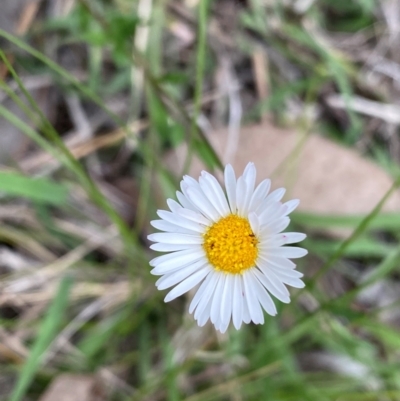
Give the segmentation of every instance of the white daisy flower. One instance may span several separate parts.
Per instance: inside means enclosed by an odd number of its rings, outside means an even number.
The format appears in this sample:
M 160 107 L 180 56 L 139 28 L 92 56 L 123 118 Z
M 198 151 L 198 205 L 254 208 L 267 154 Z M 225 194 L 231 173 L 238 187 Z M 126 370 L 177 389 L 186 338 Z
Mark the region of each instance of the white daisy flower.
M 149 262 L 153 269 L 152 274 L 161 276 L 156 284 L 159 290 L 175 287 L 164 297 L 167 303 L 200 284 L 188 310 L 201 327 L 210 319 L 218 331 L 225 332 L 231 320 L 237 330 L 243 323 L 264 324 L 263 308 L 269 315 L 275 316 L 277 311 L 271 295 L 285 303 L 290 303 L 290 295 L 285 284 L 298 288 L 303 288 L 302 273 L 295 270 L 296 265 L 290 259 L 299 258 L 307 254 L 306 249 L 285 245 L 302 241 L 307 235 L 300 233 L 281 233 L 290 223 L 289 215 L 299 204 L 299 200 L 292 200 L 285 203 L 280 202 L 286 190 L 282 188 L 269 193 L 271 180 L 264 180 L 255 189 L 256 171 L 254 163 L 249 163 L 238 180 L 231 165 L 227 165 L 224 172 L 226 195 L 215 177 L 203 170 L 198 181 L 186 175 L 181 182 L 181 192 L 177 191 L 178 202 L 171 199 L 166 200 L 171 211 L 158 210 L 157 214 L 162 219 L 150 222 L 154 227 L 165 232 L 150 234 L 147 238 L 155 243 L 150 248 L 157 251 L 170 253 L 155 258 Z

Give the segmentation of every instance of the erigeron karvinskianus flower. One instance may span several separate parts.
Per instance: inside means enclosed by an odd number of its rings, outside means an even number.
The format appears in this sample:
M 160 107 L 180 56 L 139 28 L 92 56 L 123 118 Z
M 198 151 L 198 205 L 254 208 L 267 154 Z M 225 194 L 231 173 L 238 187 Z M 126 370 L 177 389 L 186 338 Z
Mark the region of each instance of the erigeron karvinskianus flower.
M 162 219 L 150 222 L 154 227 L 164 232 L 149 235 L 148 239 L 156 243 L 150 246 L 153 250 L 170 253 L 151 259 L 152 274 L 161 276 L 156 283 L 159 290 L 175 287 L 164 297 L 166 303 L 200 285 L 188 308 L 201 327 L 210 319 L 218 331 L 225 332 L 231 320 L 237 330 L 243 323 L 264 324 L 263 308 L 269 315 L 275 316 L 277 312 L 272 296 L 285 303 L 290 303 L 290 295 L 285 285 L 300 288 L 304 287 L 301 273 L 295 270 L 296 265 L 289 259 L 300 258 L 308 253 L 304 248 L 283 245 L 301 242 L 306 236 L 301 233 L 281 233 L 290 223 L 289 215 L 299 204 L 299 200 L 292 200 L 285 203 L 280 202 L 286 191 L 282 188 L 269 193 L 271 180 L 266 179 L 255 188 L 256 170 L 253 163 L 249 163 L 238 180 L 231 165 L 227 165 L 224 172 L 225 192 L 215 177 L 203 170 L 198 181 L 188 176 L 181 181 L 181 192 L 177 191 L 178 202 L 171 199 L 166 200 L 171 211 L 158 210 L 158 216 Z

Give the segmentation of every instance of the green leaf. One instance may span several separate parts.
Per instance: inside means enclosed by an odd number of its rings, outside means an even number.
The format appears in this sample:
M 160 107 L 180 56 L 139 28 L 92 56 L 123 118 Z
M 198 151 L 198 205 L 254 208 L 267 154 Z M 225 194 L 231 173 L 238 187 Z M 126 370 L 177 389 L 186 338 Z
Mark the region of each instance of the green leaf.
M 11 172 L 0 172 L 0 191 L 9 195 L 23 197 L 33 201 L 56 205 L 64 204 L 67 200 L 68 192 L 67 188 L 63 185 L 51 181 L 45 178 L 33 178 L 21 175 L 22 174 Z

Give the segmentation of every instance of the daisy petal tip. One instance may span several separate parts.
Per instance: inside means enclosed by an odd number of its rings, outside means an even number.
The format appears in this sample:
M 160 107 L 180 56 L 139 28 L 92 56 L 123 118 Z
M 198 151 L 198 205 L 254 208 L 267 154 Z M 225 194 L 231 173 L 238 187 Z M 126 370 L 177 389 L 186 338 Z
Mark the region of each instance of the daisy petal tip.
M 167 294 L 164 299 L 165 304 L 166 303 L 170 302 L 175 299 L 174 297 L 169 294 Z
M 255 165 L 254 162 L 248 162 L 247 165 L 246 165 L 244 170 L 245 172 L 249 170 L 250 169 L 255 169 Z
M 308 236 L 304 233 L 299 233 L 298 237 L 298 241 L 296 242 L 300 242 L 306 239 L 307 237 Z
M 197 320 L 196 321 L 197 325 L 200 327 L 204 327 L 208 320 L 208 319 L 205 321 L 200 321 L 199 319 Z
M 161 290 L 165 290 L 165 289 L 169 288 L 169 285 L 165 283 L 164 284 L 162 283 L 157 284 L 156 282 L 156 285 L 157 289 L 161 291 Z M 165 302 L 167 302 L 166 300 Z
M 293 199 L 287 202 L 286 203 L 287 208 L 288 206 L 288 211 L 285 213 L 289 214 L 293 212 L 299 205 L 300 204 L 300 200 L 298 199 Z
M 148 240 L 154 242 L 155 242 L 153 238 L 154 238 L 154 232 L 153 234 L 149 234 L 147 237 Z
M 228 325 L 224 325 L 218 328 L 217 330 L 222 334 L 223 334 L 228 330 L 229 324 Z
M 224 172 L 226 174 L 230 174 L 235 175 L 233 167 L 231 164 L 227 164 L 225 167 Z
M 299 288 L 300 289 L 305 287 L 305 283 L 301 280 L 299 280 L 299 282 L 297 286 L 297 288 Z
M 233 324 L 236 330 L 239 330 L 240 329 L 242 325 L 242 321 L 238 322 L 240 323 L 237 322 L 233 322 Z

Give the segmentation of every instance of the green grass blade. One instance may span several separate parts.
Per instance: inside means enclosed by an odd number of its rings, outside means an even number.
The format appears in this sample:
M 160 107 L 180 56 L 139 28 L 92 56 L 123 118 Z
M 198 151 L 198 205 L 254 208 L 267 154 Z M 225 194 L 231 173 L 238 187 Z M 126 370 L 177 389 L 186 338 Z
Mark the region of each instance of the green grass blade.
M 45 178 L 33 178 L 24 176 L 18 173 L 10 172 L 0 172 L 0 192 L 4 192 L 9 195 L 23 197 L 38 202 L 56 205 L 60 205 L 66 202 L 68 194 L 67 188 L 63 185 L 51 181 Z
M 365 215 L 321 215 L 301 212 L 297 212 L 292 214 L 292 219 L 295 224 L 301 225 L 310 228 L 321 228 L 325 229 L 329 227 L 333 228 L 337 227 L 348 228 L 354 228 L 358 226 L 365 217 Z M 400 213 L 384 213 L 375 217 L 368 226 L 369 230 L 397 230 L 400 225 Z
M 89 177 L 79 162 L 74 157 L 53 128 L 49 123 L 47 127 L 51 138 L 58 148 L 52 145 L 27 124 L 0 104 L 0 116 L 2 116 L 20 130 L 28 137 L 34 141 L 45 150 L 51 154 L 77 176 L 81 184 L 91 198 L 108 216 L 118 228 L 125 243 L 126 247 L 136 253 L 140 259 L 145 260 L 137 245 L 137 236 L 127 226 L 121 217 L 98 188 L 94 181 Z
M 201 102 L 203 86 L 203 82 L 205 66 L 206 52 L 207 26 L 207 18 L 208 14 L 209 0 L 200 0 L 199 7 L 198 42 L 196 58 L 196 79 L 194 99 L 194 109 L 191 123 L 189 140 L 188 145 L 188 152 L 184 164 L 183 173 L 187 172 L 191 164 L 195 143 L 195 135 L 197 127 L 197 121 L 201 108 Z
M 373 210 L 361 221 L 350 236 L 345 240 L 341 244 L 337 249 L 330 257 L 327 261 L 313 278 L 313 279 L 306 288 L 310 291 L 314 290 L 315 285 L 319 278 L 325 274 L 344 254 L 353 242 L 355 241 L 366 231 L 370 224 L 379 213 L 387 200 L 400 185 L 400 177 L 398 177 L 393 184 Z M 297 293 L 297 297 L 306 289 L 303 289 Z
M 45 352 L 55 337 L 59 329 L 66 308 L 68 304 L 69 291 L 73 280 L 69 277 L 65 277 L 61 282 L 55 298 L 49 309 L 46 317 L 40 328 L 38 336 L 31 350 L 31 352 L 22 370 L 11 396 L 10 401 L 20 401 L 24 396 L 36 373 L 40 366 L 41 360 Z
M 59 76 L 64 79 L 72 85 L 84 95 L 96 104 L 102 109 L 119 125 L 124 126 L 123 121 L 113 112 L 106 107 L 101 99 L 87 87 L 79 82 L 75 77 L 66 70 L 50 59 L 43 54 L 32 47 L 20 39 L 9 33 L 1 29 L 0 30 L 0 37 L 4 38 L 40 61 L 54 72 Z

